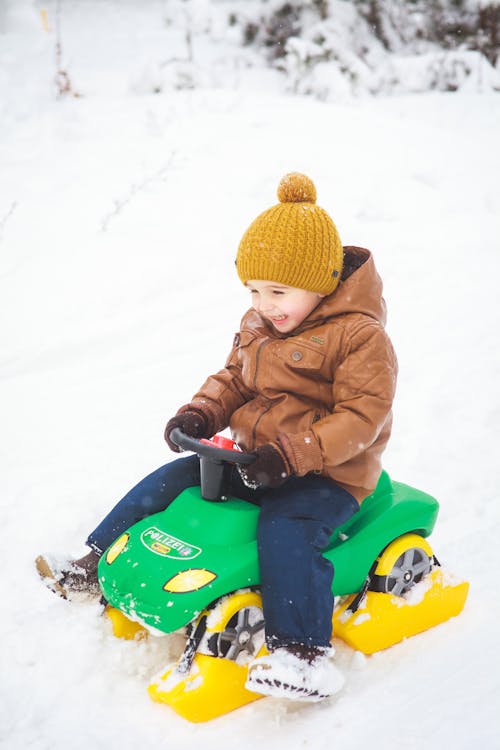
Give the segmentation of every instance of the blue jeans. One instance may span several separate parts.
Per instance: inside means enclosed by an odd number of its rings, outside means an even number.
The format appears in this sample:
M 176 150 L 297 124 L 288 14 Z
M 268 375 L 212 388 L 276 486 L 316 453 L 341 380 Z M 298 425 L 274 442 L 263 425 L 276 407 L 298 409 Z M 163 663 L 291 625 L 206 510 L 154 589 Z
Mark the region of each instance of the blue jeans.
M 260 505 L 260 510 L 257 535 L 263 605 L 266 628 L 266 641 L 269 649 L 294 643 L 325 647 L 330 644 L 333 607 L 332 585 L 334 573 L 333 566 L 322 554 L 335 528 L 339 527 L 358 510 L 359 505 L 353 496 L 330 479 L 314 474 L 303 477 L 291 477 L 279 488 L 261 488 L 254 490 L 246 487 L 235 467 L 230 474 L 230 494 Z M 186 488 L 200 484 L 199 460 L 197 456 L 191 455 L 168 463 L 146 477 L 127 493 L 89 536 L 86 544 L 101 553 L 122 533 L 139 520 L 164 509 Z

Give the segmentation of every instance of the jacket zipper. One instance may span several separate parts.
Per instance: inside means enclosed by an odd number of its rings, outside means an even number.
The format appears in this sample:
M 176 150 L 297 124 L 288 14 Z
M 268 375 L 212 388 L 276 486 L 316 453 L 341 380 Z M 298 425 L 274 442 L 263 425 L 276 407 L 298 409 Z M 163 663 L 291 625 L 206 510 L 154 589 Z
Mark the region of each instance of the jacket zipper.
M 256 353 L 255 374 L 254 372 L 253 386 L 256 391 L 257 388 L 257 381 L 258 369 L 261 352 L 264 346 L 269 343 L 269 338 L 260 343 Z M 261 413 L 255 423 L 252 430 L 252 438 L 253 446 L 255 446 L 256 440 L 256 436 L 257 428 L 261 420 L 266 413 L 270 410 L 272 406 L 272 402 L 269 402 L 267 408 L 263 411 Z
M 257 428 L 261 420 L 271 409 L 273 405 L 273 401 L 269 401 L 265 409 L 261 413 L 256 421 L 252 430 L 252 444 L 254 448 L 256 443 L 256 438 Z
M 266 339 L 260 343 L 257 350 L 256 354 L 255 371 L 254 375 L 253 384 L 255 390 L 257 386 L 256 386 L 258 371 L 259 362 L 262 348 L 267 344 L 269 343 L 269 339 Z

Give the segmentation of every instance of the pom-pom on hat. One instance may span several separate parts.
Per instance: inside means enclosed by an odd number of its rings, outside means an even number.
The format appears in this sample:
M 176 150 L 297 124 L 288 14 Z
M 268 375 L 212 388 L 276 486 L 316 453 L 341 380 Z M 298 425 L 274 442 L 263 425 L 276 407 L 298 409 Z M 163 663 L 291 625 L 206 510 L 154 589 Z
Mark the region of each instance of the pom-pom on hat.
M 334 223 L 325 210 L 316 205 L 316 189 L 311 179 L 301 173 L 289 173 L 280 180 L 277 193 L 280 203 L 260 214 L 246 231 L 239 245 L 236 262 L 238 275 L 244 284 L 249 280 L 267 280 L 328 295 L 336 289 L 341 277 L 343 260 L 343 250 L 341 241 Z

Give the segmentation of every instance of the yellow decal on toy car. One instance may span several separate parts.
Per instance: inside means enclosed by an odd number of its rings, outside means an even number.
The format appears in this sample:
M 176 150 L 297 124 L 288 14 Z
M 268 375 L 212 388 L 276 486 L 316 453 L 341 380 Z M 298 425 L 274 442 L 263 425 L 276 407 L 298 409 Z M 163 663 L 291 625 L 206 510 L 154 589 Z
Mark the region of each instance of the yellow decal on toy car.
M 128 543 L 130 537 L 130 533 L 124 533 L 114 542 L 108 550 L 106 554 L 106 562 L 111 565 L 116 559 L 123 551 L 126 547 Z
M 163 587 L 164 590 L 171 593 L 185 593 L 195 591 L 207 585 L 216 579 L 216 574 L 206 569 L 190 569 L 181 572 L 172 577 Z

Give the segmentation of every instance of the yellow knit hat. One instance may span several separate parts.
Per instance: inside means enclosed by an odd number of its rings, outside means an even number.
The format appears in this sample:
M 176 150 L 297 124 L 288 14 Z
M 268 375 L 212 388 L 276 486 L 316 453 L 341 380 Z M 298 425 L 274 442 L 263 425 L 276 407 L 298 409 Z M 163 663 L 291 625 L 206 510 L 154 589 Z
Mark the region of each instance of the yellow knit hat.
M 277 193 L 280 203 L 260 214 L 246 231 L 239 245 L 236 262 L 238 275 L 244 284 L 249 280 L 267 280 L 328 295 L 336 289 L 341 277 L 343 261 L 343 250 L 341 241 L 333 221 L 323 209 L 316 205 L 316 189 L 311 179 L 301 173 L 291 173 L 284 176 L 279 184 Z

